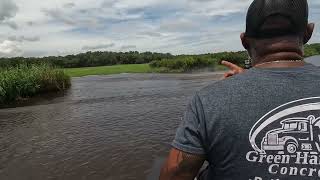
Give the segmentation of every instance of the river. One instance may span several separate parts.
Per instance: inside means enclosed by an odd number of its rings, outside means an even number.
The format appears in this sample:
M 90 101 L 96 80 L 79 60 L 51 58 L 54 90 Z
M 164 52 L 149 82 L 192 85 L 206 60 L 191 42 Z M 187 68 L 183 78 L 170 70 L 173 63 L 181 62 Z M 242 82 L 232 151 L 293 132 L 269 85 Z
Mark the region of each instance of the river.
M 72 87 L 69 91 L 62 95 L 35 98 L 24 107 L 0 109 L 0 180 L 49 180 L 53 179 L 66 180 L 107 180 L 154 179 L 156 175 L 161 158 L 166 156 L 178 125 L 188 102 L 195 91 L 221 78 L 221 74 L 204 73 L 200 74 L 128 74 L 105 76 L 91 76 L 72 79 Z
M 319 55 L 317 56 L 313 56 L 305 59 L 307 62 L 312 64 L 316 66 L 320 66 L 320 56 Z

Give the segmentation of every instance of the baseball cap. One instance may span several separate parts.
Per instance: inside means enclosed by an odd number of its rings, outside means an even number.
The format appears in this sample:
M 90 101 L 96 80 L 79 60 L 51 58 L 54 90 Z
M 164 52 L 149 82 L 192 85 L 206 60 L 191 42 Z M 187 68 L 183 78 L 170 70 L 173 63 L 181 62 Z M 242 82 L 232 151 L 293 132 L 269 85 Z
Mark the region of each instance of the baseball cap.
M 260 38 L 264 38 L 278 36 L 295 33 L 296 34 L 304 32 L 307 26 L 308 22 L 308 16 L 309 12 L 307 0 L 254 0 L 250 6 L 247 13 L 246 24 L 246 30 L 245 34 L 247 37 Z M 265 23 L 270 24 L 265 26 Z

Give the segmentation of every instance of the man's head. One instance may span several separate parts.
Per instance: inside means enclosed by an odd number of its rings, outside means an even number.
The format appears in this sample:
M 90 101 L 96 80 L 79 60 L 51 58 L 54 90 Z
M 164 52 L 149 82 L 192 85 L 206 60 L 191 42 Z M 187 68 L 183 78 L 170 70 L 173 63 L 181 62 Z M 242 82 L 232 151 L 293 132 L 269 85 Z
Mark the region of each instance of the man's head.
M 264 62 L 280 60 L 298 60 L 303 59 L 303 45 L 308 42 L 312 35 L 314 27 L 314 24 L 308 24 L 308 5 L 307 0 L 254 0 L 249 9 L 247 14 L 246 27 L 246 32 L 241 34 L 242 44 L 248 51 L 255 64 L 260 62 Z

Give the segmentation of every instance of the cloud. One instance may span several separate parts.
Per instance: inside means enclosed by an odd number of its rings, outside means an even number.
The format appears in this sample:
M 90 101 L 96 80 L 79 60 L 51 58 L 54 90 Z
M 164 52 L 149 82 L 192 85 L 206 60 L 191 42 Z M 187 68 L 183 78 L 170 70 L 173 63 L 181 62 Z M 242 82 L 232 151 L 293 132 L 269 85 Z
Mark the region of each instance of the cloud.
M 24 51 L 22 55 L 22 56 L 27 57 L 43 57 L 47 55 L 47 51 L 43 51 L 39 50 L 40 51 L 36 50 L 26 50 L 28 51 Z
M 68 16 L 62 11 L 59 9 L 43 9 L 42 11 L 50 18 L 54 19 L 55 20 L 60 21 L 66 24 L 71 25 L 75 25 L 76 23 L 76 21 L 72 18 Z
M 17 23 L 16 23 L 12 21 L 3 21 L 2 24 L 5 25 L 6 25 L 15 30 L 19 29 L 18 28 L 18 27 Z
M 11 18 L 15 16 L 18 10 L 18 8 L 16 4 L 11 0 L 1 0 L 0 3 L 0 22 Z
M 125 46 L 121 46 L 120 50 L 123 50 L 134 49 L 138 46 L 134 45 L 123 45 Z
M 17 43 L 13 41 L 7 40 L 6 40 L 1 43 L 0 44 L 0 57 L 12 57 L 21 55 L 23 52 L 19 47 Z
M 22 42 L 26 41 L 29 42 L 33 42 L 40 41 L 40 37 L 36 36 L 29 37 L 21 36 L 12 36 L 8 38 L 10 41 Z
M 139 32 L 138 35 L 148 36 L 153 37 L 159 37 L 163 36 L 163 34 L 159 32 L 149 31 L 142 31 L 144 32 Z
M 62 7 L 67 8 L 71 8 L 75 7 L 75 3 L 72 2 L 64 4 L 64 6 Z
M 207 53 L 215 51 L 243 50 L 239 37 L 240 32 L 244 31 L 246 11 L 252 0 L 136 0 L 76 0 L 43 1 L 37 0 L 0 0 L 0 42 L 7 40 L 14 42 L 27 56 L 43 56 L 73 54 L 89 50 L 128 50 L 166 52 L 176 54 Z M 310 21 L 318 24 L 320 20 L 319 1 L 309 1 L 310 7 Z M 317 28 L 311 42 L 320 42 L 319 28 Z
M 193 30 L 196 28 L 199 28 L 199 23 L 197 22 L 192 21 L 185 19 L 177 19 L 169 21 L 167 20 L 161 24 L 159 29 L 162 31 L 177 32 L 183 32 Z
M 18 29 L 18 25 L 14 22 L 9 20 L 14 17 L 18 11 L 18 8 L 16 4 L 11 0 L 1 0 L 0 3 L 0 24 L 6 25 L 13 29 Z
M 61 23 L 72 26 L 76 28 L 80 28 L 95 29 L 101 27 L 102 24 L 100 19 L 96 17 L 89 14 L 88 14 L 87 10 L 83 11 L 84 10 L 74 11 L 67 11 L 60 9 L 43 9 L 42 11 L 50 18 L 54 21 L 53 22 Z
M 113 43 L 109 43 L 111 44 L 103 44 L 88 46 L 84 46 L 83 45 L 82 50 L 98 50 L 110 48 L 115 46 L 115 44 Z
M 29 21 L 25 23 L 29 26 L 33 26 L 35 23 L 33 21 Z

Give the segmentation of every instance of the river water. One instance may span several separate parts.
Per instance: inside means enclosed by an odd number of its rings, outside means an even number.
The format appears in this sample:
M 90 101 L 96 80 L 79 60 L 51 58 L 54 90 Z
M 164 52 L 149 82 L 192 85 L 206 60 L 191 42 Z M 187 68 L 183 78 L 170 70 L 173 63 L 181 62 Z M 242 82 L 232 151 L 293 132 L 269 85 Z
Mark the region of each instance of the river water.
M 205 73 L 207 74 L 181 74 L 177 75 L 159 74 L 126 74 L 107 76 L 91 76 L 73 79 L 71 89 L 63 95 L 36 98 L 23 107 L 0 109 L 0 180 L 45 180 L 49 179 L 70 180 L 80 180 L 84 179 L 97 180 L 106 180 L 155 179 L 158 167 L 162 157 L 166 156 L 178 125 L 188 102 L 195 91 L 219 79 L 222 74 Z

